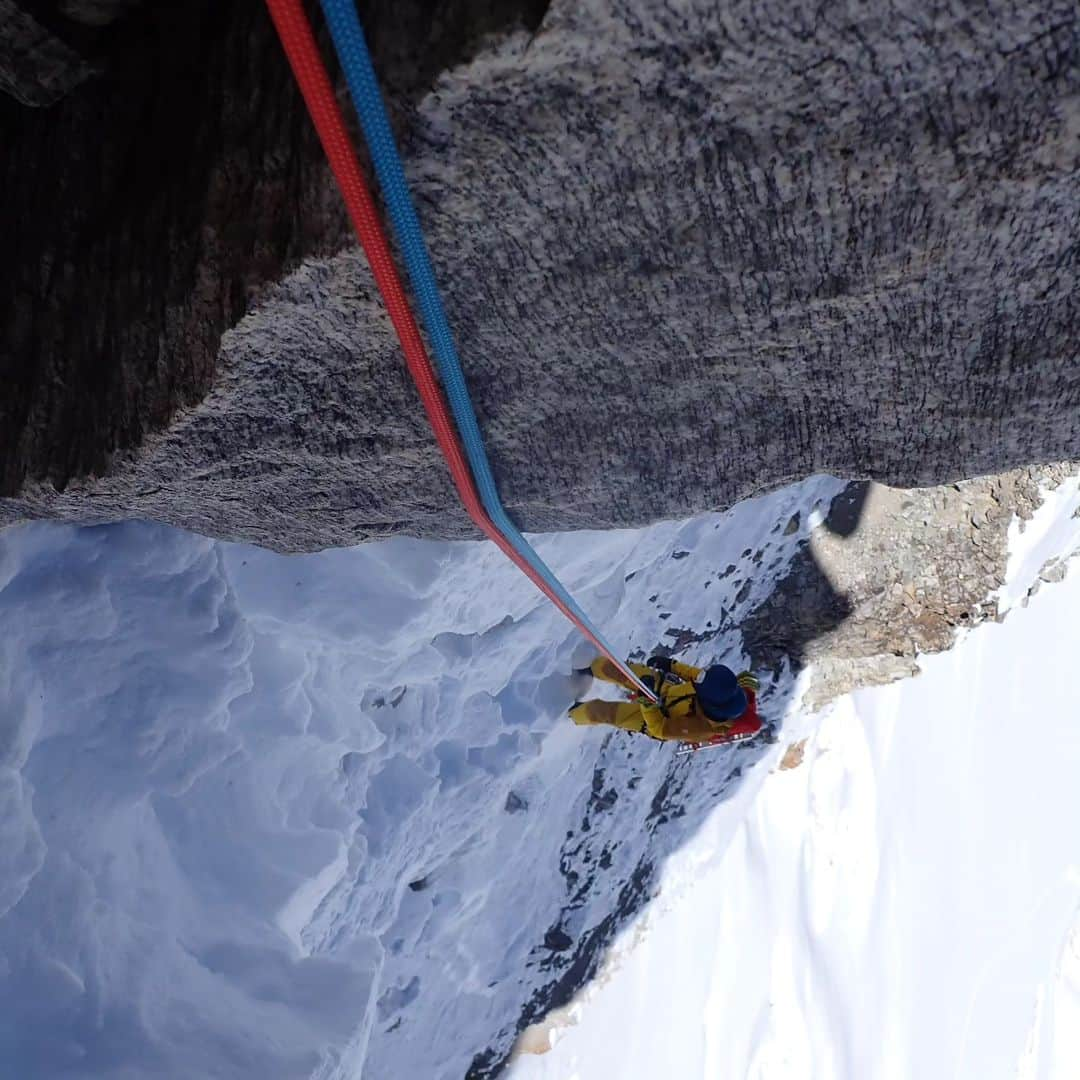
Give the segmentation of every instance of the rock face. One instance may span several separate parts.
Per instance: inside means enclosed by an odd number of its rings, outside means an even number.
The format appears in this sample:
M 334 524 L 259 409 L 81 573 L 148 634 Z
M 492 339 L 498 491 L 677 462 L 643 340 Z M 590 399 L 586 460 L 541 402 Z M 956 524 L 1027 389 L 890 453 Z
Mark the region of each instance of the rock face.
M 1025 468 L 944 486 L 905 491 L 868 483 L 851 483 L 835 501 L 763 603 L 739 622 L 747 649 L 757 668 L 775 670 L 788 661 L 797 671 L 812 663 L 813 677 L 803 700 L 815 708 L 858 686 L 879 685 L 918 673 L 917 656 L 951 649 L 958 633 L 988 619 L 1002 619 L 997 594 L 1005 579 L 1009 547 L 1008 530 L 1015 516 L 1025 523 L 1049 491 L 1077 472 L 1075 462 Z M 1043 581 L 1064 575 L 1063 563 L 1044 567 Z
M 407 165 L 505 503 L 524 528 L 629 525 L 711 509 L 815 470 L 910 487 L 1080 456 L 1080 312 L 1075 284 L 1080 216 L 1080 28 L 1075 4 L 993 1 L 976 12 L 916 3 L 806 12 L 782 4 L 604 0 L 525 5 L 462 0 L 432 22 L 418 6 L 377 4 L 365 15 L 406 147 Z M 449 482 L 266 17 L 258 6 L 206 2 L 163 12 L 137 6 L 99 28 L 94 71 L 48 109 L 3 104 L 3 247 L 13 270 L 3 278 L 0 523 L 34 515 L 86 521 L 138 516 L 293 551 L 394 534 L 473 536 Z

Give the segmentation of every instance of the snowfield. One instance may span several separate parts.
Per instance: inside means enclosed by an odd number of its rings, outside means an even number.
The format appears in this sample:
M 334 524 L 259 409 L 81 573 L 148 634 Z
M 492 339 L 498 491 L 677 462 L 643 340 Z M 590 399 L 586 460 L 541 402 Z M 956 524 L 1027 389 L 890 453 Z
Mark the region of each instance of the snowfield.
M 546 1033 L 554 1049 L 543 1057 L 520 1056 L 510 1075 L 517 1080 L 572 1077 L 875 1078 L 1066 1080 L 1080 1075 L 1080 687 L 1077 675 L 1080 574 L 1073 570 L 1062 585 L 1044 586 L 1026 608 L 970 632 L 950 653 L 921 658 L 921 676 L 844 697 L 817 717 L 792 716 L 784 740 L 804 736 L 802 763 L 782 768 L 783 745 L 773 748 L 735 798 L 718 808 L 692 840 L 668 861 L 659 896 L 610 952 L 604 972 Z M 1080 541 L 1076 479 L 1056 490 L 1022 532 L 1014 521 L 1006 596 L 1013 605 L 1029 592 L 1045 563 L 1076 551 Z
M 798 712 L 796 674 L 778 671 L 761 701 L 780 738 L 676 759 L 672 747 L 568 723 L 569 701 L 597 689 L 566 674 L 591 654 L 564 619 L 488 544 L 400 541 L 292 558 L 137 523 L 81 530 L 38 523 L 0 532 L 0 1055 L 11 1077 L 406 1078 L 514 1077 L 1073 1078 L 1080 1067 L 1080 688 L 1075 680 L 1080 579 L 1075 572 L 1021 604 L 1048 559 L 1067 557 L 1080 543 L 1077 484 L 1072 481 L 1014 539 L 1005 624 L 978 627 L 948 655 L 924 658 L 919 678 L 843 698 L 819 717 Z M 540 537 L 538 549 L 627 653 L 705 633 L 680 654 L 691 661 L 743 663 L 737 628 L 843 485 L 817 477 L 724 513 L 641 530 Z M 789 743 L 805 739 L 801 764 L 779 768 Z

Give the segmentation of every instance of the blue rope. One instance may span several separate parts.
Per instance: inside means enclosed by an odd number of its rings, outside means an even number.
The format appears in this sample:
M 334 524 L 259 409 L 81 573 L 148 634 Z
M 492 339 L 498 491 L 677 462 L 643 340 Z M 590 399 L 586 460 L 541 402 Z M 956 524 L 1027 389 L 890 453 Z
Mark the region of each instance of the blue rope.
M 565 588 L 511 521 L 501 503 L 435 276 L 353 0 L 321 0 L 323 11 L 356 108 L 408 274 L 432 348 L 438 371 L 484 506 L 494 525 L 536 570 L 613 657 L 617 655 Z M 653 696 L 635 677 L 640 689 Z

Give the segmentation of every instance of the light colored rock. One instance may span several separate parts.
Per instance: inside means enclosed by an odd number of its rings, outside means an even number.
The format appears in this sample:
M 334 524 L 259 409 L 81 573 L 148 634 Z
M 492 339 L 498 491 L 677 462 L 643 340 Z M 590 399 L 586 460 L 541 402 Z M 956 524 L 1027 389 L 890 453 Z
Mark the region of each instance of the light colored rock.
M 1054 487 L 1078 467 L 1062 463 L 926 489 L 902 491 L 875 484 L 852 484 L 836 499 L 824 523 L 818 527 L 768 599 L 746 619 L 741 630 L 755 664 L 766 669 L 788 662 L 798 669 L 812 664 L 815 675 L 806 700 L 817 707 L 854 687 L 887 683 L 917 672 L 917 655 L 949 649 L 958 631 L 999 616 L 994 596 L 1004 578 L 1008 554 L 1008 529 L 1014 514 L 1028 518 L 1042 500 L 1040 487 Z M 1064 574 L 1063 563 L 1045 567 L 1041 579 L 1048 582 Z

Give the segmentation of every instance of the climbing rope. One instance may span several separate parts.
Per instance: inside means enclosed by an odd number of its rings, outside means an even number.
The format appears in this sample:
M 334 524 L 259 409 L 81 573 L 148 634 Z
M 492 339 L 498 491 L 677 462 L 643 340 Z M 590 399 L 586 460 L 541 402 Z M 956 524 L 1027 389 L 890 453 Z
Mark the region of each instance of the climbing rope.
M 320 0 L 360 122 L 427 333 L 443 385 L 483 506 L 494 524 L 572 612 L 577 625 L 589 628 L 591 639 L 603 642 L 600 632 L 512 522 L 502 505 L 422 232 L 353 0 Z M 652 695 L 623 662 L 619 669 L 633 677 L 633 685 Z M 601 651 L 610 656 L 614 652 L 605 642 Z
M 354 8 L 324 0 L 324 8 L 337 49 L 340 34 L 353 74 L 346 72 L 355 101 L 360 88 L 365 103 L 361 119 L 425 322 L 435 347 L 437 361 L 466 450 L 464 456 L 398 275 L 372 199 L 362 175 L 301 0 L 266 0 L 267 6 L 345 202 L 351 220 L 389 314 L 426 413 L 463 505 L 479 527 L 633 684 L 652 701 L 656 696 L 618 656 L 507 516 L 499 498 L 424 243 Z

